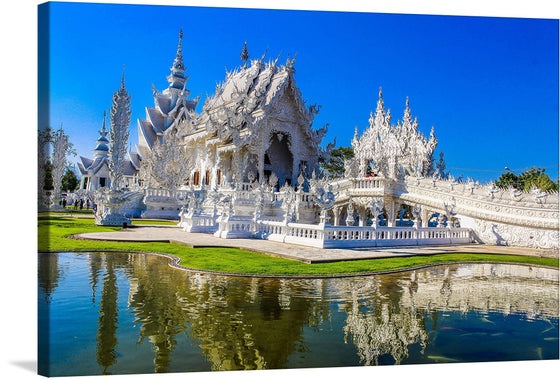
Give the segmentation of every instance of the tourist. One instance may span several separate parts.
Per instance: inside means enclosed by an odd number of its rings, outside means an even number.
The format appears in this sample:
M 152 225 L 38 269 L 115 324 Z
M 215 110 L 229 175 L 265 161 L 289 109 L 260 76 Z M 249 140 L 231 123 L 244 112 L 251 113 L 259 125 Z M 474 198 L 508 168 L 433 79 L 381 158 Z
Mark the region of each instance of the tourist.
M 86 201 L 86 209 L 89 210 L 90 206 L 90 201 L 88 198 Z
M 84 203 L 83 199 L 80 199 L 80 203 L 79 208 L 81 211 L 83 209 L 83 205 Z

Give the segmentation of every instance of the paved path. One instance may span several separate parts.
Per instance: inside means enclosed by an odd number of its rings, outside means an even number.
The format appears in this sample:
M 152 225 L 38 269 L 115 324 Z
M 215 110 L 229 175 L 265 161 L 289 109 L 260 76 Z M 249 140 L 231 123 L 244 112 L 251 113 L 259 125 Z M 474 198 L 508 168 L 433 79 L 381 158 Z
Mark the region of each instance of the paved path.
M 442 246 L 400 247 L 372 248 L 353 248 L 323 249 L 258 239 L 221 239 L 209 234 L 197 233 L 189 233 L 176 226 L 160 225 L 142 225 L 116 232 L 108 232 L 86 233 L 76 235 L 77 238 L 93 240 L 104 240 L 130 242 L 172 242 L 197 248 L 204 247 L 232 247 L 300 261 L 307 263 L 315 263 L 336 261 L 423 255 L 446 253 L 476 253 L 507 254 L 558 258 L 558 253 L 533 249 L 472 244 L 464 245 Z

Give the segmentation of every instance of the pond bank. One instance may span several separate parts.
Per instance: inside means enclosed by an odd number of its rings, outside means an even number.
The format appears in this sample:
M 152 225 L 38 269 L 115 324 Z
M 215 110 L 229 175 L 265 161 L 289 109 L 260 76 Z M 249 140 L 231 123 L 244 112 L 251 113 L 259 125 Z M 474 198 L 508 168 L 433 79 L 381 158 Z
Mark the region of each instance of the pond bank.
M 258 239 L 222 239 L 209 234 L 197 233 L 189 233 L 176 226 L 168 225 L 143 225 L 119 231 L 87 233 L 76 234 L 74 238 L 87 240 L 102 241 L 137 242 L 171 242 L 195 248 L 236 248 L 282 258 L 299 261 L 310 264 L 371 259 L 422 256 L 451 253 L 472 254 L 489 254 L 512 255 L 546 258 L 558 258 L 558 252 L 525 248 L 474 244 L 445 246 L 420 246 L 369 248 L 323 249 Z

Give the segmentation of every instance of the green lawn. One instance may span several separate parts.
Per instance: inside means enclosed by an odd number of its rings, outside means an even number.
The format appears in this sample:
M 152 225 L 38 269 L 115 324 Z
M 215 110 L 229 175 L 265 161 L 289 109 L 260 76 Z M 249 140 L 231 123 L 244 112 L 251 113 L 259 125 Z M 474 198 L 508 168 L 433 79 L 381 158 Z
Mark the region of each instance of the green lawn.
M 78 240 L 66 238 L 71 235 L 90 232 L 111 231 L 119 231 L 121 227 L 110 227 L 96 226 L 93 219 L 84 219 L 69 217 L 55 217 L 41 216 L 38 220 L 38 233 L 39 241 L 38 246 L 40 251 L 93 250 L 105 251 L 109 250 L 153 252 L 170 254 L 180 257 L 182 266 L 196 269 L 234 273 L 253 274 L 298 275 L 321 275 L 372 272 L 400 269 L 433 263 L 479 261 L 508 262 L 525 263 L 558 267 L 558 259 L 504 255 L 482 254 L 442 254 L 427 256 L 375 259 L 367 260 L 312 264 L 307 264 L 300 262 L 232 248 L 190 248 L 186 246 L 172 243 L 136 243 Z M 134 221 L 134 224 L 155 223 L 146 221 Z M 160 221 L 159 224 L 175 224 L 174 222 Z

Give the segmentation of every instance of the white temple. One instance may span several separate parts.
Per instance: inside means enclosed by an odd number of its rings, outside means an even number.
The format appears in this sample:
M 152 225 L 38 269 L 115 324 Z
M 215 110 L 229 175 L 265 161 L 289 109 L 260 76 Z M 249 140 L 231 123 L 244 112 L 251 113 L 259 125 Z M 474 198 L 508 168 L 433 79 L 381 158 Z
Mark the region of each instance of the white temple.
M 143 159 L 149 156 L 156 142 L 165 143 L 166 136 L 172 131 L 182 138 L 191 160 L 192 170 L 185 184 L 215 186 L 227 182 L 246 182 L 251 174 L 260 181 L 268 179 L 273 172 L 278 179 L 280 186 L 286 183 L 293 185 L 300 174 L 307 176 L 319 168 L 319 158 L 328 158 L 329 150 L 321 149 L 321 142 L 327 131 L 326 126 L 318 130 L 312 130 L 312 122 L 319 108 L 315 105 L 307 107 L 295 82 L 294 59 L 288 59 L 285 65 L 278 65 L 276 60 L 265 64 L 264 55 L 248 64 L 247 59 L 242 66 L 227 74 L 224 82 L 217 86 L 215 94 L 207 99 L 200 114 L 194 113 L 200 97 L 193 100 L 188 99 L 190 92 L 186 87 L 187 80 L 182 54 L 181 31 L 177 53 L 168 80 L 170 86 L 161 93 L 153 89 L 155 107 L 146 107 L 146 119 L 138 120 L 139 141 L 137 149 Z
M 558 193 L 545 193 L 536 189 L 529 192 L 496 188 L 493 183 L 486 185 L 450 177 L 445 171 L 443 153 L 435 166 L 433 156 L 438 143 L 433 127 L 428 138 L 419 131 L 417 119 L 413 118 L 407 97 L 403 117 L 394 124 L 380 92 L 375 113 L 370 115 L 369 126 L 361 136 L 356 131 L 352 144 L 355 156 L 345 162 L 345 177 L 329 181 L 321 177 L 320 160 L 328 159 L 334 144 L 321 147 L 328 126 L 313 130 L 312 123 L 320 107 L 305 105 L 295 81 L 295 59 L 288 59 L 284 65 L 277 65 L 278 59 L 265 63 L 263 57 L 249 61 L 246 45 L 241 56 L 243 65 L 227 74 L 225 80 L 205 102 L 199 115 L 195 112 L 200 98 L 190 99 L 182 53 L 182 30 L 176 56 L 167 79 L 170 86 L 161 92 L 153 88 L 154 106 L 146 108 L 146 118 L 138 121 L 139 140 L 136 153 L 129 153 L 130 164 L 123 175 L 142 185 L 140 189 L 123 196 L 124 205 L 120 212 L 137 217 L 179 219 L 179 224 L 185 231 L 211 233 L 220 238 L 259 238 L 323 248 L 477 243 L 558 249 Z M 93 190 L 100 187 L 107 174 L 107 148 L 106 131 L 103 125 L 93 161 L 82 157 L 80 169 L 84 178 L 81 187 Z
M 109 163 L 108 159 L 109 153 L 109 141 L 107 137 L 108 133 L 106 126 L 106 113 L 104 111 L 102 128 L 99 132 L 100 136 L 96 141 L 97 145 L 92 151 L 94 154 L 94 160 L 80 155 L 80 160 L 77 164 L 81 178 L 79 188 L 84 190 L 93 192 L 102 188 L 106 188 L 110 187 L 111 182 L 109 170 Z M 129 152 L 129 158 L 125 163 L 123 174 L 125 182 L 125 186 L 131 188 L 138 183 L 138 171 L 140 167 L 140 158 L 138 154 L 134 152 Z

